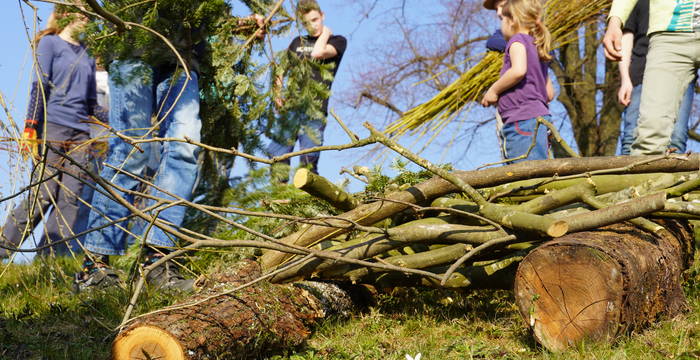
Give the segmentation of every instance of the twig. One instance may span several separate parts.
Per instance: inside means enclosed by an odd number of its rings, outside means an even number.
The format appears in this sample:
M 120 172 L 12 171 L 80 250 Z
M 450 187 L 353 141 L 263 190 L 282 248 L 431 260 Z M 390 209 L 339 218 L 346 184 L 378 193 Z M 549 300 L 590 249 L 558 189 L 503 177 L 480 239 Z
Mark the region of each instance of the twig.
M 463 256 L 452 265 L 443 276 L 441 280 L 441 286 L 444 286 L 451 276 L 456 270 L 458 268 L 468 260 L 477 255 L 485 250 L 497 245 L 503 245 L 518 239 L 513 235 L 509 235 L 504 237 L 498 238 L 485 243 L 476 247 Z
M 359 137 L 350 130 L 345 124 L 342 120 L 335 112 L 333 108 L 330 108 L 330 113 L 333 117 L 335 119 L 350 138 L 352 142 L 357 142 L 359 141 Z
M 98 4 L 96 0 L 84 0 L 95 12 L 106 20 L 114 24 L 117 28 L 119 32 L 123 32 L 128 29 L 127 24 L 117 16 L 111 13 Z
M 581 158 L 580 154 L 575 151 L 571 147 L 561 136 L 559 132 L 553 124 L 542 117 L 537 118 L 538 123 L 541 123 L 547 127 L 550 131 L 555 140 L 566 152 L 570 156 L 574 158 Z
M 402 147 L 392 140 L 387 137 L 382 133 L 375 129 L 370 123 L 366 122 L 364 125 L 371 133 L 374 138 L 379 142 L 383 144 L 409 160 L 441 177 L 458 187 L 470 197 L 472 201 L 476 202 L 480 206 L 484 205 L 488 202 L 481 194 L 468 184 L 456 176 L 441 168 L 440 168 L 421 158 L 417 155 Z

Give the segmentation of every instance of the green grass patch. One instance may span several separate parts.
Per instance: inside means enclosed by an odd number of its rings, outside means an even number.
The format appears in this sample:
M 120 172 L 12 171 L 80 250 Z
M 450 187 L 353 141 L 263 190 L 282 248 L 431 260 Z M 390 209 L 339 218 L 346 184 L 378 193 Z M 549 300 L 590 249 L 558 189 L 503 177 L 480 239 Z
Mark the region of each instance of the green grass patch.
M 648 329 L 622 338 L 613 344 L 583 344 L 567 353 L 553 354 L 539 347 L 528 332 L 514 304 L 511 291 L 498 290 L 477 290 L 460 292 L 433 290 L 399 289 L 379 296 L 377 305 L 347 320 L 330 320 L 322 324 L 304 347 L 286 355 L 272 357 L 276 360 L 353 359 L 405 359 L 405 355 L 422 354 L 422 359 L 651 359 L 700 359 L 700 257 L 689 272 L 685 287 L 690 306 L 689 313 L 674 319 L 663 319 Z M 44 259 L 31 265 L 8 265 L 0 279 L 0 359 L 108 359 L 111 344 L 128 302 L 128 292 L 120 289 L 74 294 L 71 289 L 73 273 L 79 270 L 77 259 Z M 191 259 L 194 268 L 205 272 L 236 260 L 239 254 L 208 252 Z M 160 294 L 154 291 L 145 291 L 135 312 L 142 313 L 178 301 L 172 294 Z M 125 261 L 117 263 L 127 278 L 130 265 Z

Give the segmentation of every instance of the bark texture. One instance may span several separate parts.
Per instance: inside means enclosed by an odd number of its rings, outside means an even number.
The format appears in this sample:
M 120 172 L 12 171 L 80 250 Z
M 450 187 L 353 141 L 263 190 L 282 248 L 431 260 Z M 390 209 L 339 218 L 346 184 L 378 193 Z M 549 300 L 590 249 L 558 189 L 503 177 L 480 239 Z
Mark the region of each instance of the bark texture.
M 140 319 L 119 334 L 113 344 L 113 358 L 117 360 L 153 358 L 182 359 L 206 359 L 215 358 L 238 359 L 259 359 L 281 351 L 295 348 L 304 342 L 310 335 L 315 324 L 329 315 L 345 315 L 353 309 L 354 303 L 348 292 L 331 283 L 304 282 L 285 286 L 263 283 L 223 296 L 219 296 L 196 305 L 154 314 Z M 260 276 L 261 272 L 258 263 L 246 262 L 223 273 L 213 275 L 204 285 L 206 289 L 187 301 L 192 302 L 205 299 L 213 294 L 234 288 Z
M 511 165 L 477 171 L 455 171 L 456 176 L 475 188 L 499 185 L 516 181 L 540 177 L 573 175 L 599 170 L 630 166 L 650 157 L 621 156 L 615 157 L 573 158 L 533 161 L 526 161 Z M 456 186 L 441 178 L 436 177 L 403 191 L 390 194 L 387 199 L 416 204 L 422 204 L 458 190 Z M 364 204 L 339 216 L 358 222 L 363 225 L 371 225 L 406 209 L 407 205 L 389 201 L 378 201 L 370 204 Z M 652 162 L 648 164 L 638 165 L 621 172 L 629 174 L 664 172 L 679 172 L 696 171 L 699 166 L 700 155 L 692 154 L 686 159 L 665 159 Z M 285 243 L 303 246 L 346 233 L 348 230 L 324 226 L 312 225 L 303 227 L 299 231 L 280 240 Z M 261 259 L 262 267 L 267 270 L 277 266 L 290 256 L 276 251 L 267 251 Z M 339 227 L 347 225 L 345 221 L 334 220 Z
M 627 224 L 615 224 L 598 230 L 575 233 L 550 242 L 534 250 L 521 262 L 516 275 L 514 289 L 516 302 L 524 319 L 531 328 L 537 341 L 551 351 L 563 350 L 584 340 L 595 341 L 609 341 L 626 332 L 642 328 L 662 316 L 674 317 L 687 307 L 681 284 L 682 272 L 689 267 L 693 254 L 692 233 L 686 223 L 669 220 L 662 223 L 666 230 L 656 236 Z

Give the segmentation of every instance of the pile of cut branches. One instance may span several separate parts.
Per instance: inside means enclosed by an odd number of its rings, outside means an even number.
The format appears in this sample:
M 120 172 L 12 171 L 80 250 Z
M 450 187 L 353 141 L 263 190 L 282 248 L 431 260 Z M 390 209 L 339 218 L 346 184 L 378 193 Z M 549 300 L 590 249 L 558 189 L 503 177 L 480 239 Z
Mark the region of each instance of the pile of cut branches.
M 293 347 L 303 342 L 318 321 L 332 314 L 347 314 L 357 300 L 360 289 L 405 286 L 422 286 L 456 288 L 513 288 L 517 305 L 538 341 L 551 350 L 564 349 L 584 339 L 607 340 L 655 321 L 660 316 L 675 316 L 687 306 L 681 287 L 681 275 L 690 264 L 694 249 L 688 221 L 700 217 L 697 189 L 700 185 L 700 155 L 667 155 L 643 157 L 576 158 L 526 162 L 478 171 L 451 171 L 428 162 L 393 142 L 368 124 L 371 136 L 366 140 L 383 144 L 436 176 L 415 184 L 392 183 L 359 166 L 352 175 L 368 182 L 372 193 L 350 194 L 324 178 L 304 169 L 297 171 L 293 185 L 339 210 L 340 215 L 288 220 L 298 230 L 280 239 L 272 238 L 259 262 L 263 269 L 256 275 L 224 285 L 205 285 L 203 292 L 186 302 L 129 320 L 115 343 L 115 352 L 126 353 L 155 344 L 163 350 L 174 344 L 201 357 L 225 353 L 263 354 Z M 241 335 L 233 342 L 206 339 L 208 333 L 235 333 L 256 327 L 265 329 L 266 336 Z M 338 298 L 343 298 L 343 309 L 327 309 Z M 149 334 L 147 345 L 135 340 Z M 163 319 L 178 319 L 170 325 Z M 156 339 L 169 338 L 165 344 Z

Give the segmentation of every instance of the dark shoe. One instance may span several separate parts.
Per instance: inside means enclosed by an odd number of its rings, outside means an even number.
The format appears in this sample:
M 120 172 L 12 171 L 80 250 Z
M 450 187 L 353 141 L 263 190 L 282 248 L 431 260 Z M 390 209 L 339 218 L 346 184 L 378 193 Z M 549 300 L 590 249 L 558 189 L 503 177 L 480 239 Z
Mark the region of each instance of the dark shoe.
M 12 252 L 4 248 L 0 248 L 0 260 L 8 259 L 11 257 L 12 253 Z
M 77 293 L 94 289 L 104 289 L 114 287 L 123 287 L 123 284 L 116 271 L 112 268 L 103 264 L 98 264 L 90 268 L 86 268 L 81 272 L 75 274 L 74 291 Z
M 181 274 L 177 265 L 173 261 L 168 261 L 163 264 L 150 271 L 146 277 L 146 281 L 149 285 L 154 286 L 159 289 L 185 291 L 189 291 L 193 290 L 195 279 L 185 279 Z M 158 260 L 157 257 L 143 264 L 146 266 Z

